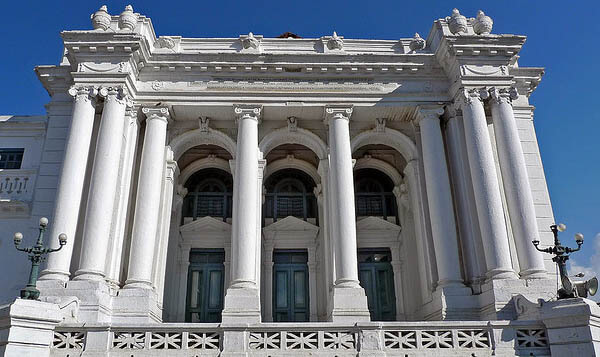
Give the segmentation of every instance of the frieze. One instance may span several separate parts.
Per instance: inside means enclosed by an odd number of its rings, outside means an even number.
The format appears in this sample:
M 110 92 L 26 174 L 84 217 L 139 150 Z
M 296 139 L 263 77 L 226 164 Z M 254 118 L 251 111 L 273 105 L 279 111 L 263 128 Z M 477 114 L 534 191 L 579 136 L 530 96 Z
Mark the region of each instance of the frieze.
M 258 81 L 254 82 L 246 81 L 230 81 L 199 81 L 189 82 L 187 86 L 199 88 L 206 90 L 225 91 L 235 90 L 256 91 L 312 91 L 341 92 L 356 91 L 379 92 L 391 92 L 402 86 L 400 83 L 383 83 L 379 82 L 369 83 L 348 83 L 332 81 L 330 82 L 304 81 L 280 81 L 266 82 Z
M 124 73 L 129 72 L 130 67 L 129 63 L 125 62 L 121 62 L 116 64 L 110 63 L 101 63 L 83 62 L 78 64 L 78 72 L 85 73 L 89 72 L 90 73 Z
M 466 65 L 461 65 L 460 68 L 461 75 L 466 76 L 504 76 L 508 75 L 508 67 L 504 65 L 500 66 L 488 66 Z

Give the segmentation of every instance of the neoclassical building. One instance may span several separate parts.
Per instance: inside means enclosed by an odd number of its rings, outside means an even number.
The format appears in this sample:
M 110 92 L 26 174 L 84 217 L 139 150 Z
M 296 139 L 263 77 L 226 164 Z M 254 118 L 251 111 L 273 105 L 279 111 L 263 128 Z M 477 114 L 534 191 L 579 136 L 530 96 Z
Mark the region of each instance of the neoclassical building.
M 534 108 L 528 100 L 543 76 L 543 68 L 519 67 L 518 58 L 525 36 L 491 34 L 493 20 L 482 12 L 469 19 L 454 10 L 449 18 L 435 20 L 428 36 L 393 40 L 356 40 L 333 34 L 314 39 L 287 33 L 273 39 L 250 33 L 234 38 L 189 38 L 156 35 L 151 20 L 128 7 L 119 15 L 109 15 L 105 6 L 92 15 L 92 29 L 63 31 L 64 52 L 60 65 L 36 66 L 36 73 L 51 97 L 45 117 L 4 117 L 0 123 L 0 201 L 2 232 L 24 230 L 33 236 L 40 216 L 50 217 L 48 242 L 58 248 L 58 234 L 67 234 L 67 245 L 49 256 L 38 283 L 42 300 L 59 314 L 50 353 L 59 357 L 78 352 L 137 357 L 158 349 L 169 355 L 188 355 L 190 348 L 203 355 L 253 354 L 400 355 L 419 351 L 439 356 L 446 347 L 469 356 L 481 353 L 551 355 L 545 322 L 539 317 L 522 317 L 534 310 L 526 300 L 551 299 L 557 290 L 554 263 L 535 250 L 532 239 L 551 245 L 553 216 L 533 124 Z

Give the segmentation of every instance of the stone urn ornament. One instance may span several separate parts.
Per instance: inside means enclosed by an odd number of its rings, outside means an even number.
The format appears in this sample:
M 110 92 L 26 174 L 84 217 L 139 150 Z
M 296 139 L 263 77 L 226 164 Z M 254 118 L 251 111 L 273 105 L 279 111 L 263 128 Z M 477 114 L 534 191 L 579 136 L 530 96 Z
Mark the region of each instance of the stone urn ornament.
M 127 5 L 124 11 L 120 14 L 119 19 L 119 28 L 125 30 L 133 31 L 135 29 L 137 22 L 137 17 L 134 13 L 133 11 L 133 7 L 131 5 Z
M 460 32 L 467 32 L 467 20 L 465 16 L 461 15 L 458 9 L 454 8 L 451 16 L 446 18 L 448 22 L 448 26 L 451 33 L 456 34 Z
M 106 5 L 102 5 L 100 9 L 91 15 L 91 22 L 94 30 L 100 29 L 106 31 L 110 26 L 111 18 L 110 14 L 108 14 Z
M 473 28 L 474 32 L 478 35 L 485 35 L 490 34 L 491 31 L 493 26 L 493 20 L 488 16 L 481 10 L 479 10 L 476 19 L 474 19 L 473 24 Z

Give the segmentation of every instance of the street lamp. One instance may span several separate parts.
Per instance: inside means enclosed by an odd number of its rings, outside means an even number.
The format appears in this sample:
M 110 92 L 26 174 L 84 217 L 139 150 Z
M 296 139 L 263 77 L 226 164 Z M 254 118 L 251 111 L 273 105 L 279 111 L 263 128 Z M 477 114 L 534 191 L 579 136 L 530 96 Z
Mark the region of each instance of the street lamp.
M 585 281 L 572 282 L 568 275 L 566 264 L 570 254 L 580 250 L 584 240 L 583 234 L 579 233 L 575 234 L 575 241 L 578 248 L 571 248 L 562 245 L 558 237 L 558 232 L 564 232 L 566 229 L 566 225 L 562 224 L 557 225 L 553 223 L 550 227 L 554 235 L 554 246 L 542 249 L 539 248 L 540 240 L 531 241 L 538 251 L 555 255 L 551 260 L 558 265 L 562 288 L 558 290 L 558 299 L 572 298 L 577 297 L 586 297 L 590 295 L 594 296 L 598 289 L 598 281 L 596 277 Z
M 25 288 L 20 291 L 20 296 L 24 299 L 37 300 L 41 292 L 36 288 L 36 284 L 38 277 L 40 263 L 46 259 L 43 255 L 58 251 L 67 243 L 67 236 L 65 233 L 61 233 L 58 237 L 59 243 L 59 247 L 56 249 L 48 248 L 44 248 L 43 243 L 43 236 L 48 224 L 48 218 L 42 217 L 39 222 L 39 236 L 36 243 L 33 247 L 21 248 L 19 247 L 23 238 L 23 234 L 17 231 L 14 235 L 13 241 L 16 249 L 19 251 L 25 252 L 29 254 L 28 258 L 32 263 L 29 279 L 29 281 Z

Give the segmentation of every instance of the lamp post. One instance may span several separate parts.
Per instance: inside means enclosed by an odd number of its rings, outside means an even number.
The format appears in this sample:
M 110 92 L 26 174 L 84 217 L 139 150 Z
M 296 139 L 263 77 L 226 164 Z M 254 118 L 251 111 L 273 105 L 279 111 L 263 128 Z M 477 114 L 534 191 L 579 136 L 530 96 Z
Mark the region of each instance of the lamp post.
M 551 260 L 556 263 L 558 267 L 562 286 L 558 291 L 558 299 L 572 298 L 577 297 L 586 297 L 595 294 L 598 287 L 598 281 L 596 277 L 584 282 L 572 282 L 568 275 L 566 264 L 570 254 L 580 250 L 584 240 L 583 234 L 579 233 L 575 233 L 575 240 L 578 248 L 571 248 L 562 245 L 558 237 L 558 232 L 564 232 L 567 226 L 563 224 L 553 224 L 550 227 L 554 235 L 554 246 L 549 247 L 542 249 L 539 248 L 540 240 L 531 241 L 538 251 L 555 255 Z
M 67 243 L 67 237 L 65 233 L 61 233 L 58 238 L 59 242 L 59 247 L 56 249 L 48 248 L 44 248 L 43 243 L 43 236 L 48 224 L 48 218 L 42 217 L 39 222 L 39 235 L 36 243 L 33 247 L 21 248 L 19 247 L 22 241 L 23 237 L 22 233 L 16 232 L 13 239 L 15 247 L 18 251 L 25 252 L 29 254 L 28 258 L 32 263 L 29 279 L 28 283 L 25 288 L 20 291 L 20 296 L 24 299 L 37 300 L 41 292 L 36 288 L 36 284 L 38 277 L 40 263 L 45 260 L 44 255 L 58 251 Z

